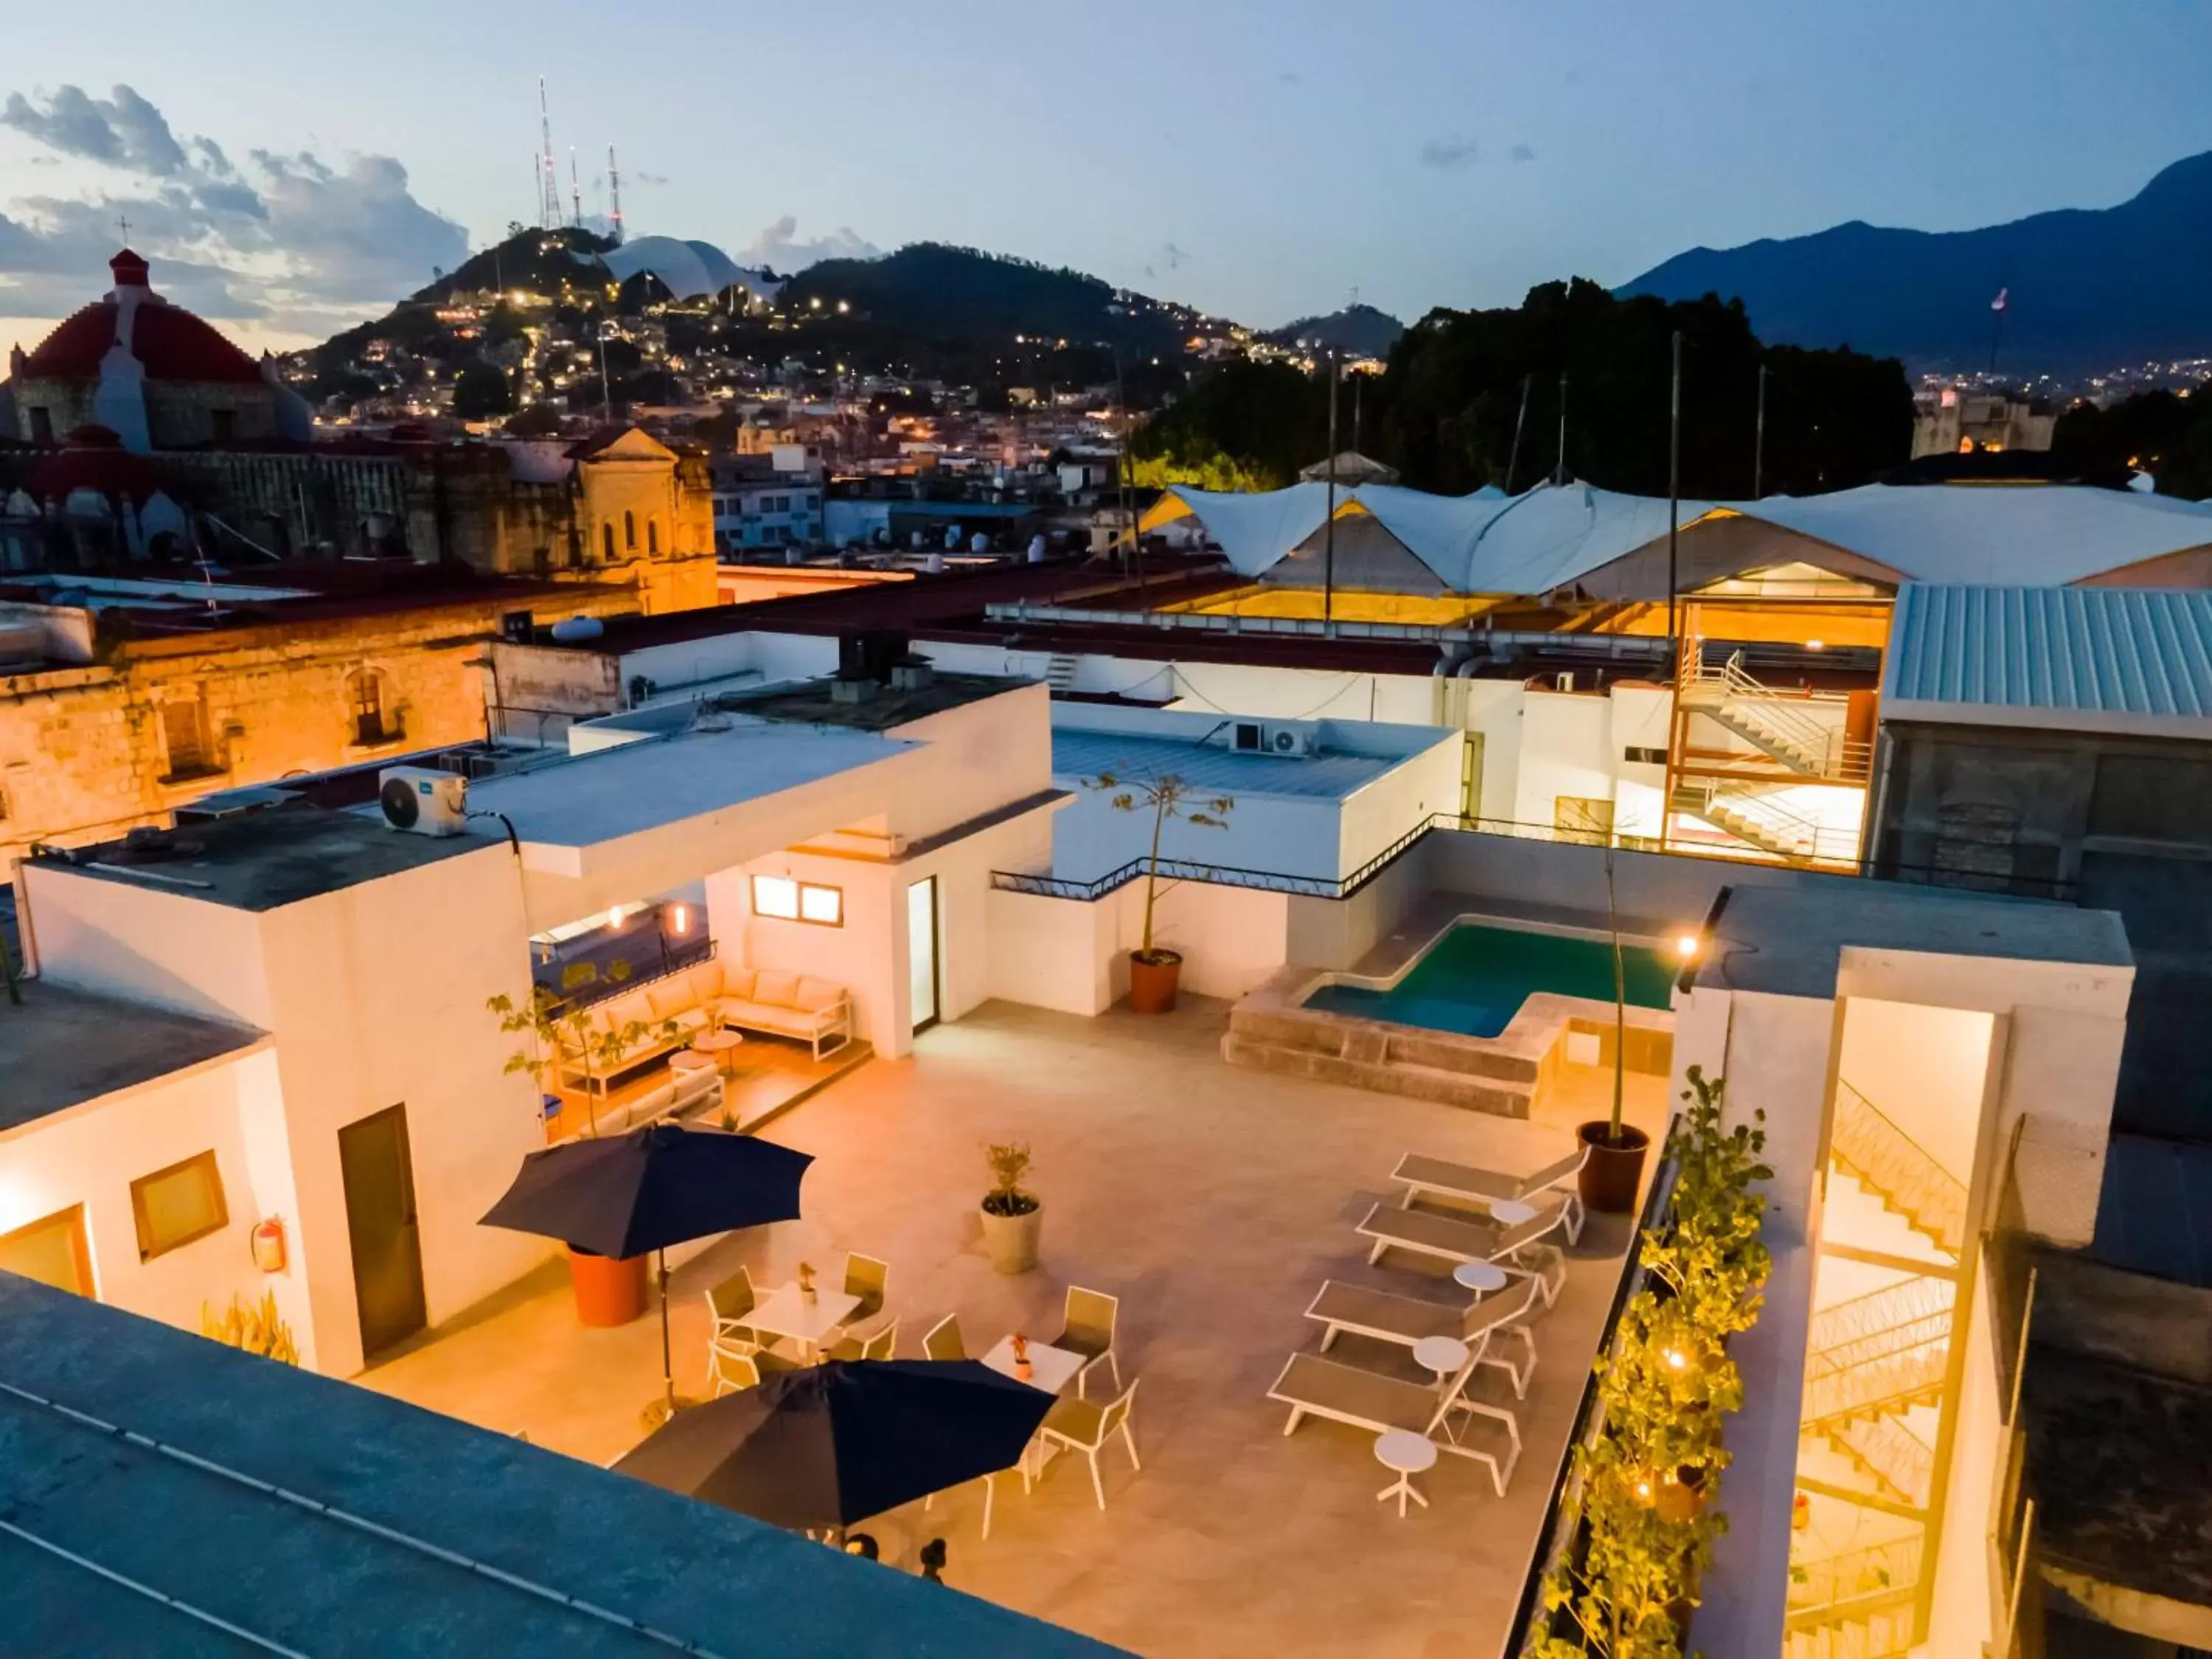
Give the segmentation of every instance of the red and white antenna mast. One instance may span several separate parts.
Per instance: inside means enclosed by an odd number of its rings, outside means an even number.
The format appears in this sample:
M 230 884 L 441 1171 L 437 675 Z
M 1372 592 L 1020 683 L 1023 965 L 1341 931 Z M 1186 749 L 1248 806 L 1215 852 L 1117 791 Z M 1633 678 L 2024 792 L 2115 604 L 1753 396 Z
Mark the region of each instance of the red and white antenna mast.
M 614 145 L 610 144 L 608 153 L 608 179 L 610 195 L 610 213 L 612 240 L 619 246 L 623 240 L 623 226 L 619 192 L 619 176 Z
M 548 230 L 558 228 L 561 222 L 557 183 L 557 173 L 550 129 L 545 77 L 541 75 L 539 81 L 541 112 L 540 228 Z

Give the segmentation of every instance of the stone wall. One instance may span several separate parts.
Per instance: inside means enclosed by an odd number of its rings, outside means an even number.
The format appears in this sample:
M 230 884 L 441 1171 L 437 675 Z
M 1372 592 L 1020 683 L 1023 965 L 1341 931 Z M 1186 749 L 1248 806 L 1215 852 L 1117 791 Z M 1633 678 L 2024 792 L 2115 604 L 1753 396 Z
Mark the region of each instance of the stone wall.
M 468 601 L 363 617 L 275 623 L 191 636 L 122 644 L 95 664 L 0 678 L 0 867 L 10 867 L 34 840 L 70 843 L 100 840 L 137 824 L 166 823 L 175 807 L 210 792 L 482 738 L 485 729 L 484 693 L 470 660 L 482 656 L 504 612 L 529 606 L 495 593 Z M 389 738 L 364 745 L 354 719 L 356 679 L 376 674 Z M 582 590 L 539 611 L 614 616 L 635 608 L 633 598 L 621 591 Z M 204 769 L 179 773 L 170 754 L 173 725 L 197 738 Z

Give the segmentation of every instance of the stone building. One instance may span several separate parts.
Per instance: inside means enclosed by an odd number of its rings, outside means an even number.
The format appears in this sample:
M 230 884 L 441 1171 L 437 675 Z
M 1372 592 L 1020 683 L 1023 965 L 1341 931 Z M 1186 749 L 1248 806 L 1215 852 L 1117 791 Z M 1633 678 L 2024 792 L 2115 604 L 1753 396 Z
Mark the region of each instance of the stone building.
M 2051 448 L 2057 414 L 2047 402 L 2002 394 L 1977 394 L 1947 386 L 1932 399 L 1921 401 L 1916 414 L 1911 458 L 1969 453 L 2047 452 Z
M 104 298 L 74 314 L 28 355 L 15 350 L 0 394 L 0 572 L 118 573 L 157 564 L 207 562 L 237 572 L 296 561 L 386 561 L 632 587 L 639 607 L 656 613 L 716 603 L 711 480 L 704 457 L 678 453 L 633 427 L 576 441 L 457 441 L 416 425 L 315 442 L 306 403 L 206 322 L 152 292 L 145 260 L 126 248 L 111 262 L 115 285 Z
M 17 347 L 9 361 L 16 436 L 30 443 L 52 443 L 83 426 L 102 427 L 118 434 L 123 447 L 133 453 L 309 438 L 311 417 L 306 401 L 282 384 L 266 355 L 258 363 L 207 323 L 152 291 L 148 261 L 127 247 L 109 261 L 114 285 L 103 298 L 71 315 L 26 357 Z
M 175 807 L 216 790 L 389 758 L 483 737 L 486 642 L 502 629 L 573 615 L 611 616 L 636 608 L 629 586 L 489 580 L 403 573 L 324 590 L 131 579 L 39 577 L 0 586 L 0 877 L 37 842 L 67 845 L 113 836 L 136 824 L 166 823 Z

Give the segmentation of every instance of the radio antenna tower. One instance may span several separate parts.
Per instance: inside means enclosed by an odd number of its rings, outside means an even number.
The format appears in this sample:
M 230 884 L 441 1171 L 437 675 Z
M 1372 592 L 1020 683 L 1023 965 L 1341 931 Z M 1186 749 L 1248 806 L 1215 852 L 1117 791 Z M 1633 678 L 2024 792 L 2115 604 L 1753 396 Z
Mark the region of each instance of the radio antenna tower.
M 550 130 L 545 77 L 539 76 L 541 113 L 541 135 L 540 228 L 549 230 L 558 228 L 561 221 L 557 185 L 557 174 Z
M 610 144 L 608 153 L 608 179 L 610 195 L 610 212 L 612 240 L 616 246 L 621 246 L 623 239 L 623 225 L 619 191 L 619 176 L 614 145 Z
M 572 145 L 570 151 L 572 204 L 573 210 L 571 223 L 574 228 L 581 229 L 580 186 L 578 179 L 575 149 Z

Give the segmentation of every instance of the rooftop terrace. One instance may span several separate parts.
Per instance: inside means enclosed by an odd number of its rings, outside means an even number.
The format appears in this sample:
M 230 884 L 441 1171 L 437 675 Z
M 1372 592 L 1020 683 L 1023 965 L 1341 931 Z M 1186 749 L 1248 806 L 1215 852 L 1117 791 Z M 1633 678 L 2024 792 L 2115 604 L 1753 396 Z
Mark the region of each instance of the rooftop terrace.
M 21 981 L 21 1006 L 0 1000 L 0 1134 L 66 1108 L 119 1091 L 250 1047 L 262 1039 L 258 1031 L 31 980 Z

